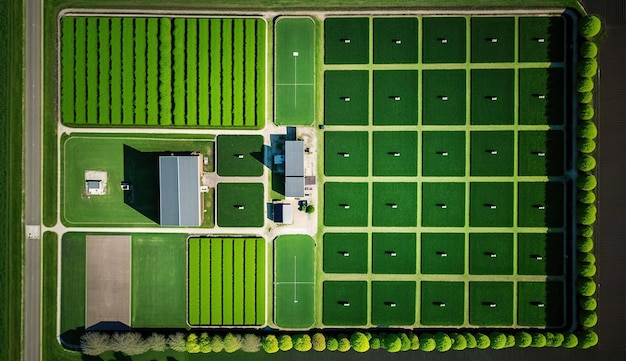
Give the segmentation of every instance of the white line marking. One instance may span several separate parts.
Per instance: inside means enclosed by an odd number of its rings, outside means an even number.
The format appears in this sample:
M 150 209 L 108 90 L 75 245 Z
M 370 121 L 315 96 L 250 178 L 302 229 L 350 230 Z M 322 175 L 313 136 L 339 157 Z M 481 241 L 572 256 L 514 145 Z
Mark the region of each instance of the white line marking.
M 295 85 L 294 88 L 294 108 L 297 108 L 297 61 L 297 57 L 294 57 L 294 84 Z M 296 300 L 295 302 L 297 302 Z
M 314 84 L 306 83 L 278 83 L 280 84 L 276 84 L 276 86 L 314 86 Z
M 315 284 L 315 282 L 274 282 L 274 285 L 297 285 L 295 284 L 306 285 Z
M 294 303 L 298 303 L 297 296 L 297 256 L 294 256 Z

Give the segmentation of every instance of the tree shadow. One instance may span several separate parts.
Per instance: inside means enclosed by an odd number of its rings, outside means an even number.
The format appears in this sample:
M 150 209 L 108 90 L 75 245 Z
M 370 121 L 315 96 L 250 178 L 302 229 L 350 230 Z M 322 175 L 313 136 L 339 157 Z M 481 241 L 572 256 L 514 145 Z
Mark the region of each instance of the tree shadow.
M 160 154 L 156 152 L 143 152 L 124 144 L 123 154 L 124 154 L 124 181 L 129 185 L 129 189 L 124 192 L 124 202 L 137 211 L 156 223 L 159 223 L 159 173 L 158 158 Z

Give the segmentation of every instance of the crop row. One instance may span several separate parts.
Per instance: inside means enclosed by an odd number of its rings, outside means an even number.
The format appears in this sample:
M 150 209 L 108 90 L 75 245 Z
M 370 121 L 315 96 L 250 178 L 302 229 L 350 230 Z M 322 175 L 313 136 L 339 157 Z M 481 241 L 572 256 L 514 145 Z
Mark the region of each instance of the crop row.
M 61 23 L 61 110 L 63 124 L 135 125 L 218 126 L 254 127 L 264 123 L 265 86 L 265 23 L 259 19 L 224 19 L 64 17 Z

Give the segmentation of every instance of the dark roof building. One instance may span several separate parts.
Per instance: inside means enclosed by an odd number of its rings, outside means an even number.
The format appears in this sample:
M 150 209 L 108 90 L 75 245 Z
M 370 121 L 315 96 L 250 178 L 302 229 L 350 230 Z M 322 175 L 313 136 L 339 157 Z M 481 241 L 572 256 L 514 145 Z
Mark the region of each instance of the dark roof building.
M 184 156 L 159 156 L 159 163 L 160 210 L 160 224 L 164 226 L 200 226 L 202 219 L 202 208 L 200 192 L 200 183 L 201 157 L 197 155 L 186 155 Z
M 292 205 L 288 203 L 275 203 L 274 206 L 273 218 L 274 222 L 284 224 L 293 224 L 293 216 Z
M 285 141 L 285 197 L 304 197 L 304 141 Z

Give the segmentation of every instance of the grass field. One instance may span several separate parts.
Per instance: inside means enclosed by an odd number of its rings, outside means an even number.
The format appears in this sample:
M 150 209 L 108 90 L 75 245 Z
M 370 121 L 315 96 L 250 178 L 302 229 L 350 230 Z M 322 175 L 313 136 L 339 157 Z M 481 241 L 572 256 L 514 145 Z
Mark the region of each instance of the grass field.
M 514 123 L 514 71 L 511 69 L 473 69 L 471 72 L 471 125 L 510 125 Z
M 563 183 L 559 182 L 520 182 L 518 185 L 518 226 L 523 227 L 542 227 L 559 228 L 564 226 L 564 215 L 565 188 Z
M 564 58 L 564 47 L 565 42 L 564 35 L 565 29 L 564 18 L 554 16 L 552 17 L 519 17 L 519 59 L 523 62 L 561 62 Z M 538 41 L 541 39 L 545 40 L 542 42 Z
M 564 296 L 565 298 L 563 283 L 551 281 L 552 282 L 518 282 L 518 324 L 523 326 L 536 327 L 562 327 L 565 319 L 565 311 L 562 307 Z M 545 307 L 538 307 L 538 303 L 544 303 Z
M 263 137 L 260 135 L 221 135 L 217 137 L 217 171 L 220 176 L 261 176 L 263 173 L 263 162 L 264 158 Z
M 324 123 L 330 125 L 368 125 L 368 113 L 369 95 L 368 93 L 369 75 L 367 71 L 326 71 L 324 74 Z
M 324 186 L 324 226 L 366 226 L 368 222 L 368 208 L 367 183 L 326 182 Z
M 465 183 L 444 183 L 438 182 L 436 183 L 422 183 L 422 226 L 427 227 L 463 227 L 465 224 L 465 212 L 466 208 L 465 201 Z
M 514 170 L 514 133 L 509 131 L 472 131 L 470 134 L 470 147 L 471 151 L 470 160 L 470 172 L 472 176 L 513 176 Z
M 373 281 L 371 286 L 372 290 L 372 302 L 371 307 L 372 311 L 371 318 L 371 323 L 378 326 L 409 325 L 415 323 L 416 301 L 416 285 L 414 281 Z
M 315 243 L 311 237 L 306 235 L 284 235 L 279 237 L 274 241 L 275 263 L 274 296 L 274 321 L 279 327 L 288 328 L 307 328 L 313 326 L 315 310 L 316 298 L 314 285 L 315 279 L 314 265 L 315 261 Z
M 307 125 L 312 123 L 315 117 L 315 23 L 311 17 L 282 17 L 275 21 L 275 62 L 274 66 L 275 72 L 275 123 L 281 125 Z
M 416 270 L 416 233 L 372 233 L 372 272 L 378 274 L 415 274 Z
M 402 227 L 417 226 L 417 209 L 414 205 L 418 204 L 417 183 L 405 182 L 399 183 L 383 183 L 375 182 L 373 185 L 373 200 L 372 209 L 373 215 L 372 224 L 375 226 Z
M 388 64 L 417 63 L 418 59 L 418 19 L 414 17 L 402 17 L 392 18 L 392 17 L 373 18 L 373 62 L 376 64 Z
M 515 250 L 513 244 L 513 235 L 509 233 L 470 233 L 469 259 L 470 265 L 470 274 L 475 275 L 509 275 L 513 274 L 514 263 L 513 260 Z
M 563 255 L 564 249 L 564 239 L 562 233 L 520 233 L 518 236 L 518 248 L 517 252 L 518 260 L 518 274 L 523 275 L 562 275 L 564 271 L 563 267 L 564 263 Z M 541 256 L 539 260 L 537 256 Z
M 188 243 L 188 288 L 188 321 L 191 326 L 207 325 L 214 326 L 262 326 L 265 322 L 265 311 L 266 257 L 266 244 L 263 238 L 189 238 Z
M 470 282 L 469 289 L 470 290 L 469 319 L 470 324 L 477 326 L 513 326 L 513 315 L 514 291 L 512 282 L 475 282 Z M 490 304 L 495 304 L 495 307 L 490 307 Z
M 492 182 L 472 182 L 470 185 L 470 226 L 477 227 L 509 227 L 513 226 L 513 183 L 509 182 L 496 183 Z
M 417 131 L 408 131 L 402 132 L 392 131 L 388 132 L 374 131 L 373 136 L 373 176 L 417 176 L 418 138 Z
M 465 286 L 463 282 L 435 282 L 423 281 L 421 284 L 421 295 L 420 306 L 421 312 L 420 323 L 424 325 L 439 326 L 458 326 L 463 324 L 465 315 L 464 302 Z
M 464 274 L 466 253 L 465 246 L 465 235 L 461 233 L 421 233 L 421 247 L 420 272 L 423 274 Z
M 462 17 L 424 17 L 422 21 L 423 25 L 423 48 L 422 63 L 462 63 L 466 61 L 466 19 Z
M 411 70 L 374 70 L 373 74 L 373 119 L 374 125 L 417 125 L 418 119 L 418 72 Z
M 367 304 L 368 284 L 364 281 L 323 281 L 323 312 L 322 321 L 325 326 L 363 326 L 368 323 Z
M 325 37 L 324 42 L 325 64 L 366 64 L 369 60 L 369 18 L 331 18 L 324 20 L 324 31 Z
M 464 176 L 466 164 L 466 149 L 465 145 L 466 139 L 465 132 L 455 131 L 426 131 L 422 133 L 423 140 L 422 153 L 422 176 Z
M 562 125 L 564 120 L 565 105 L 563 97 L 564 77 L 563 68 L 552 68 L 544 69 L 529 68 L 519 70 L 519 80 L 520 84 L 519 95 L 519 123 L 526 125 Z
M 520 131 L 518 136 L 519 138 L 519 175 L 524 176 L 562 176 L 564 171 L 564 133 L 560 130 L 550 130 L 546 131 Z M 545 153 L 541 157 L 539 153 Z
M 221 227 L 262 227 L 264 223 L 264 187 L 262 183 L 218 183 L 217 188 L 217 224 Z
M 80 333 L 79 330 L 84 329 L 85 325 L 85 297 L 86 291 L 85 287 L 86 277 L 86 253 L 85 233 L 65 233 L 60 243 L 62 263 L 61 264 L 61 276 L 60 333 L 70 335 Z M 77 336 L 74 340 L 78 340 Z
M 334 132 L 330 131 L 324 133 L 324 174 L 328 176 L 367 176 L 368 172 L 369 156 L 368 158 L 369 151 L 368 136 L 367 132 Z
M 359 273 L 363 274 L 367 273 L 368 267 L 368 244 L 369 242 L 367 233 L 325 233 L 323 237 L 323 269 L 325 273 Z
M 423 79 L 422 92 L 423 114 L 422 125 L 464 125 L 466 121 L 466 71 L 462 70 L 424 70 L 422 74 Z
M 470 19 L 471 27 L 471 61 L 474 63 L 483 63 L 510 62 L 514 61 L 515 41 L 515 19 L 512 17 L 473 17 Z

